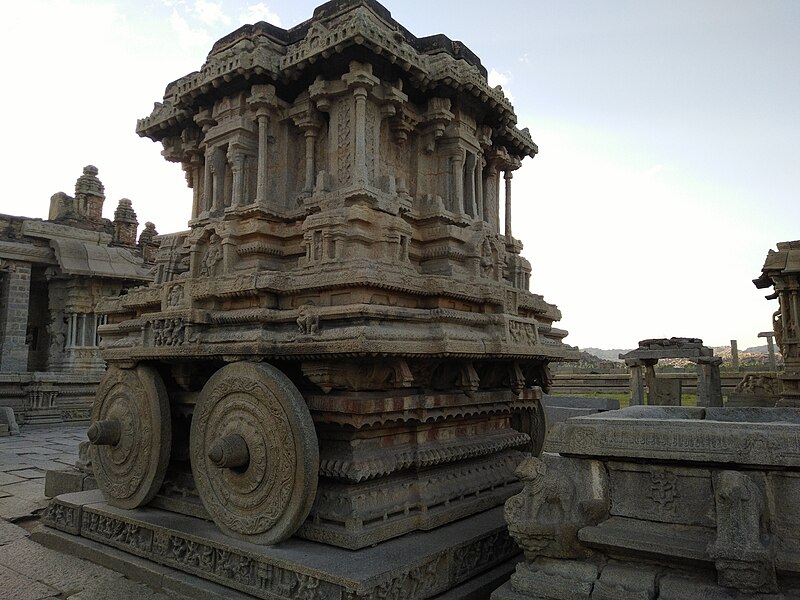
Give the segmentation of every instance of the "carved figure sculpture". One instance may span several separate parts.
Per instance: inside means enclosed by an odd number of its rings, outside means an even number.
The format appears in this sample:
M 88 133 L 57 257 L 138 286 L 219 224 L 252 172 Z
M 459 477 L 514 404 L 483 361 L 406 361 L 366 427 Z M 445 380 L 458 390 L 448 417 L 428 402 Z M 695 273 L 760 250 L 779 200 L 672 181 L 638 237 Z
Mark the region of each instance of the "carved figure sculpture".
M 736 471 L 722 471 L 714 476 L 715 498 L 717 518 L 717 537 L 707 550 L 710 556 L 716 560 L 716 566 L 720 585 L 734 587 L 738 589 L 768 593 L 777 591 L 774 550 L 770 546 L 765 524 L 765 502 L 764 493 L 749 475 Z

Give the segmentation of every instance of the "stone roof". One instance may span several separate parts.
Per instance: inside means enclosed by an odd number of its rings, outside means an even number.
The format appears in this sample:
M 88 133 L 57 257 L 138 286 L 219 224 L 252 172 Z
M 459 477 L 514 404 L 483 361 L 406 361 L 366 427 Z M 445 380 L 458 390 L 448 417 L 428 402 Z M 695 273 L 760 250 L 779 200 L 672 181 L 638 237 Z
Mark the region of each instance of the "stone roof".
M 769 274 L 788 273 L 800 273 L 800 240 L 795 241 L 781 242 L 777 244 L 778 251 L 770 249 L 764 263 L 762 270 L 762 274 L 757 278 L 752 281 L 758 289 L 768 288 L 773 284 Z
M 200 106 L 216 98 L 223 82 L 228 93 L 238 85 L 244 88 L 258 83 L 275 84 L 278 95 L 289 101 L 306 88 L 321 71 L 320 63 L 324 62 L 329 75 L 345 73 L 349 60 L 368 61 L 403 82 L 403 91 L 411 96 L 434 90 L 440 97 L 472 96 L 490 110 L 487 121 L 492 123 L 493 136 L 516 157 L 533 156 L 539 151 L 527 129 L 518 129 L 514 109 L 500 87 L 489 87 L 486 71 L 477 56 L 462 43 L 440 35 L 417 38 L 393 19 L 387 9 L 373 0 L 334 0 L 317 8 L 312 18 L 288 31 L 264 22 L 244 26 L 217 41 L 200 71 L 190 73 L 167 86 L 163 103 L 156 103 L 151 115 L 138 121 L 137 132 L 156 141 L 178 134 L 192 120 Z
M 64 239 L 52 239 L 50 242 L 62 271 L 66 275 L 75 275 L 116 278 L 146 281 L 152 280 L 148 270 L 141 266 L 141 261 L 127 249 L 123 248 L 103 246 L 78 240 Z

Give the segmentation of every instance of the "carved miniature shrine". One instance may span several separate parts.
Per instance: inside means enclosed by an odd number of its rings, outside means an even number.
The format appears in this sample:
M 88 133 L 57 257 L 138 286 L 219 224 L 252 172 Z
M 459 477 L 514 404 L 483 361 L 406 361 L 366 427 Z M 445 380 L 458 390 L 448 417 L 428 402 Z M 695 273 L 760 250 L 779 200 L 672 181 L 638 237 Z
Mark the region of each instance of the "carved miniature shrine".
M 516 555 L 497 507 L 522 488 L 513 472 L 527 454 L 540 451 L 544 430 L 540 398 L 548 383 L 548 362 L 577 359 L 577 351 L 563 344 L 559 309 L 528 290 L 531 269 L 511 231 L 511 178 L 523 159 L 538 152 L 527 130 L 518 130 L 513 109 L 500 88 L 490 88 L 481 62 L 468 48 L 441 35 L 416 39 L 373 0 L 347 0 L 320 5 L 311 19 L 287 31 L 263 22 L 243 27 L 217 42 L 200 70 L 172 82 L 150 116 L 138 122 L 137 133 L 163 144 L 165 159 L 181 163 L 193 195 L 190 231 L 162 237 L 155 282 L 104 304 L 103 355 L 111 367 L 98 392 L 90 434 L 97 480 L 118 523 L 134 523 L 123 510 L 147 505 L 214 522 L 224 533 L 252 544 L 276 544 L 292 536 L 349 549 L 366 548 L 422 529 L 462 527 L 464 542 L 443 529 L 432 539 L 444 549 L 426 554 L 421 550 L 386 581 L 371 576 L 372 585 L 398 586 L 396 598 L 428 598 Z M 178 561 L 171 549 L 176 540 L 137 521 L 137 531 L 151 531 L 143 549 L 116 539 L 111 544 L 267 598 L 340 598 L 350 586 L 320 577 L 316 589 L 341 589 L 328 595 L 304 595 L 262 576 L 267 555 L 245 560 L 241 580 L 224 574 L 213 561 L 203 568 Z M 84 505 L 81 536 L 109 540 L 95 529 Z M 501 187 L 504 191 L 505 223 L 501 226 Z

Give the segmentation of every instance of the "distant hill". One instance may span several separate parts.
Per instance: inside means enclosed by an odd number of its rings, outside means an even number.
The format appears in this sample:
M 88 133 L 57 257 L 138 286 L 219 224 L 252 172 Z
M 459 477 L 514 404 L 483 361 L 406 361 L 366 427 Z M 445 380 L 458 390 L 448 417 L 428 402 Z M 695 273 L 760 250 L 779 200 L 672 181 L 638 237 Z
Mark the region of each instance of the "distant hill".
M 761 346 L 751 347 L 746 349 L 745 352 L 757 353 L 761 353 L 768 354 L 768 346 L 769 345 L 765 344 Z M 780 352 L 779 351 L 776 346 L 776 352 Z
M 581 357 L 576 366 L 580 368 L 594 368 L 598 369 L 620 367 L 622 362 L 617 356 L 632 351 L 628 349 L 611 349 L 609 350 L 589 347 L 581 349 Z M 748 348 L 744 350 L 739 350 L 739 359 L 742 366 L 768 365 L 768 345 Z M 723 359 L 723 364 L 731 365 L 731 346 L 721 346 L 713 347 L 714 355 Z M 692 362 L 687 359 L 661 359 L 658 364 L 663 367 L 684 367 L 691 366 Z M 784 364 L 780 351 L 776 348 L 777 365 Z
M 590 348 L 581 348 L 582 351 L 604 360 L 607 360 L 616 362 L 620 362 L 619 355 L 632 351 L 632 349 L 613 349 L 607 350 L 588 347 Z

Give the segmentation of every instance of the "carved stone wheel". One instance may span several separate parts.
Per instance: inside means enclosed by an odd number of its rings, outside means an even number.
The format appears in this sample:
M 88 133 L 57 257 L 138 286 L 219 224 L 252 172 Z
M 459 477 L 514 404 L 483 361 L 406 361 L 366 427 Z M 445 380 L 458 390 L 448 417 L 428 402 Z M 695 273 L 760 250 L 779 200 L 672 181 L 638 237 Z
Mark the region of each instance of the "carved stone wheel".
M 528 409 L 521 410 L 512 414 L 511 419 L 511 424 L 514 429 L 530 436 L 531 441 L 526 450 L 530 452 L 532 456 L 539 456 L 542 451 L 547 431 L 547 421 L 545 411 L 541 401 L 537 401 L 535 407 Z
M 92 412 L 92 424 L 87 432 L 91 445 L 91 459 L 98 484 L 109 504 L 126 509 L 132 509 L 148 503 L 155 495 L 163 483 L 171 449 L 171 421 L 167 392 L 159 373 L 152 367 L 140 365 L 133 369 L 123 369 L 111 366 L 100 383 Z
M 227 534 L 252 543 L 273 544 L 288 538 L 299 528 L 309 514 L 316 492 L 319 467 L 319 448 L 313 421 L 303 397 L 286 375 L 271 365 L 240 362 L 225 366 L 214 374 L 202 389 L 192 419 L 190 442 L 191 463 L 197 489 L 205 507 L 220 529 Z

